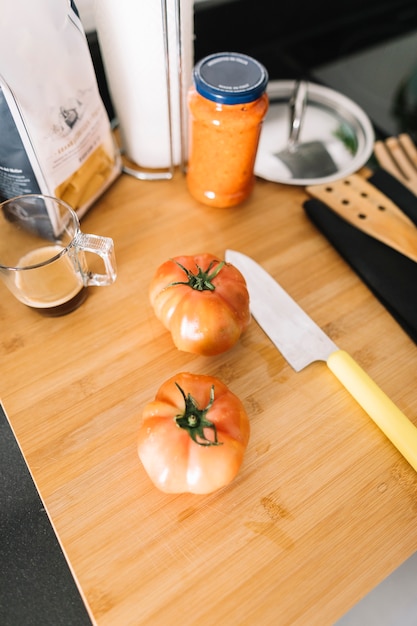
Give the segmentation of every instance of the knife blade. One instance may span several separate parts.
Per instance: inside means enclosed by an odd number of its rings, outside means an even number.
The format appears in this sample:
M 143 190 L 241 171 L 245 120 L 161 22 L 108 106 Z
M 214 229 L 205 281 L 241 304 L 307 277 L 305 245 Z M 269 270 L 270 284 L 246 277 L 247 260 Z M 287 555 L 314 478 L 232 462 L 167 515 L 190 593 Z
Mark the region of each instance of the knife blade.
M 340 349 L 274 279 L 264 268 L 251 258 L 242 253 L 232 250 L 226 250 L 225 259 L 239 270 L 245 278 L 250 298 L 250 309 L 255 320 L 295 371 L 298 372 L 315 361 L 324 361 L 339 381 L 416 471 L 417 471 L 417 428 L 346 351 Z

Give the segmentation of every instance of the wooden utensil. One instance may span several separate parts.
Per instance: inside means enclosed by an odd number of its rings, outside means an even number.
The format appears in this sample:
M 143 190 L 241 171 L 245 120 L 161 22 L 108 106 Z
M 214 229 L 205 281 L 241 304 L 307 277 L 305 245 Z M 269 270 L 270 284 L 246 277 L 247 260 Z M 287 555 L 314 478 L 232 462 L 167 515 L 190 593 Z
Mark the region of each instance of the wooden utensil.
M 380 165 L 383 168 L 396 178 L 417 196 L 417 149 L 411 138 L 408 134 L 403 133 L 396 137 L 390 137 L 384 141 L 376 141 L 374 147 L 374 154 Z
M 404 255 L 417 262 L 417 227 L 391 200 L 370 183 L 358 175 L 354 174 L 337 181 L 327 184 L 307 186 L 306 190 L 309 194 L 323 202 L 352 225 L 396 250 Z

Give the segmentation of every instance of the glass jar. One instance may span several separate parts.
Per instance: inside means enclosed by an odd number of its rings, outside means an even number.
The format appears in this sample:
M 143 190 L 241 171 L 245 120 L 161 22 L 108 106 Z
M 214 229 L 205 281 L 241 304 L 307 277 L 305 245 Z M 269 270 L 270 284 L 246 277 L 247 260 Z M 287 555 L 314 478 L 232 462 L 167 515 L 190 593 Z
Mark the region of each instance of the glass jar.
M 189 156 L 187 174 L 187 185 L 192 196 L 204 204 L 217 207 L 229 207 L 242 203 L 250 194 L 255 183 L 254 167 L 262 122 L 268 109 L 268 98 L 265 92 L 268 80 L 267 70 L 258 61 L 246 55 L 238 53 L 217 53 L 204 58 L 195 67 L 193 73 L 193 84 L 188 95 L 188 104 L 190 124 Z

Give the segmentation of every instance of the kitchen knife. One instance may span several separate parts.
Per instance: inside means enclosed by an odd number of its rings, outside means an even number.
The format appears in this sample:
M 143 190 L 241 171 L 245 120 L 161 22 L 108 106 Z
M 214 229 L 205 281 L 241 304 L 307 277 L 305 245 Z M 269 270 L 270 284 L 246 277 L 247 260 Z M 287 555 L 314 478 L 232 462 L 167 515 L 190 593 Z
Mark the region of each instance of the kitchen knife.
M 347 352 L 339 348 L 316 324 L 275 280 L 272 276 L 251 258 L 237 251 L 226 250 L 225 259 L 239 270 L 245 278 L 249 292 L 251 313 L 259 325 L 293 368 L 297 372 L 315 361 L 324 361 L 332 372 L 352 396 L 362 407 L 413 468 L 417 471 L 417 428 L 388 397 Z

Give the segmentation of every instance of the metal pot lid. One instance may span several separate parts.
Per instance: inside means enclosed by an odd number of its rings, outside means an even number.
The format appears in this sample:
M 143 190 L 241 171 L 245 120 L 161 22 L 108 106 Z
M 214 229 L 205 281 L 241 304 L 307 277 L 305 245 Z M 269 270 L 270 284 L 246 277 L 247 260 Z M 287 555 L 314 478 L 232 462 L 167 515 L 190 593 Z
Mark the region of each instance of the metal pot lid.
M 300 177 L 295 173 L 279 158 L 278 153 L 286 148 L 290 129 L 290 116 L 289 101 L 295 87 L 295 81 L 270 81 L 267 90 L 270 101 L 269 109 L 263 124 L 255 165 L 255 175 L 273 182 L 303 186 L 334 181 L 353 173 L 362 167 L 368 160 L 372 153 L 375 139 L 374 132 L 370 119 L 358 105 L 339 92 L 315 83 L 308 82 L 308 98 L 300 135 L 300 143 L 320 141 L 324 145 L 335 164 L 335 172 L 329 175 L 313 177 Z

